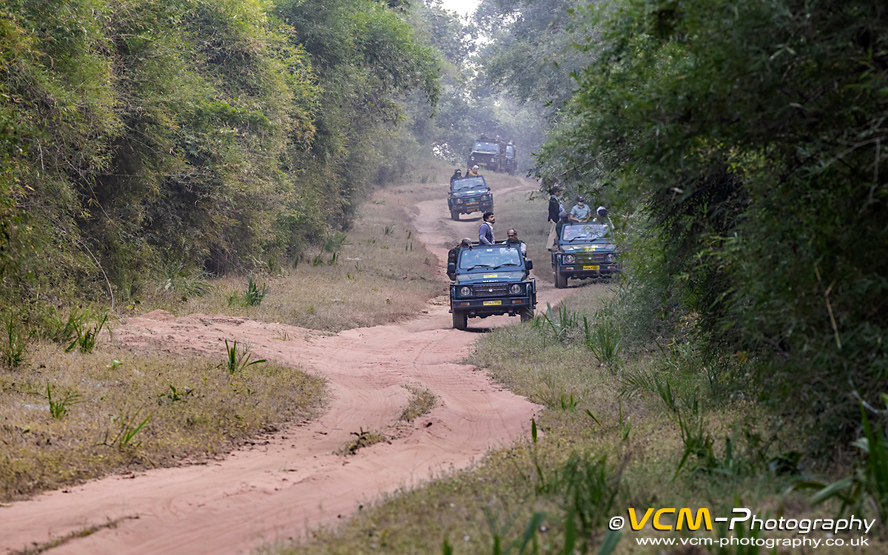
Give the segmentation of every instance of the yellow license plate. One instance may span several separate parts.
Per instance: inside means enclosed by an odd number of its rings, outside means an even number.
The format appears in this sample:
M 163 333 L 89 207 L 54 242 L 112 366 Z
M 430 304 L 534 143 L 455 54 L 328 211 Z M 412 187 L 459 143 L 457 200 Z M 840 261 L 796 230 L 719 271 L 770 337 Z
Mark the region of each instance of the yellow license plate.
M 482 276 L 486 279 L 489 278 L 497 278 L 498 276 L 498 274 L 486 274 Z
M 583 250 L 586 251 L 595 251 L 596 249 L 596 247 L 592 246 L 590 247 L 584 247 Z
M 502 302 L 498 300 L 494 301 L 483 301 L 483 306 L 497 306 L 502 304 Z
M 586 271 L 597 271 L 601 268 L 600 267 L 599 265 L 594 265 L 590 266 L 583 266 L 583 270 Z

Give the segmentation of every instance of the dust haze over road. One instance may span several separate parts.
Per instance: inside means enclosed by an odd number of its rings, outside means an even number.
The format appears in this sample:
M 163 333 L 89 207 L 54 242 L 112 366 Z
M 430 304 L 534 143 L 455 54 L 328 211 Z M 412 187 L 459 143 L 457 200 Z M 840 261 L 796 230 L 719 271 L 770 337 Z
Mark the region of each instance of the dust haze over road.
M 310 528 L 335 523 L 382 494 L 422 483 L 443 471 L 467 467 L 490 450 L 529 436 L 530 420 L 539 407 L 491 382 L 484 370 L 456 363 L 468 354 L 477 334 L 452 330 L 447 297 L 437 297 L 418 317 L 397 324 L 349 330 L 329 337 L 301 328 L 231 317 L 196 314 L 177 318 L 161 310 L 130 319 L 114 331 L 114 341 L 139 351 L 170 350 L 178 353 L 217 356 L 224 338 L 248 344 L 255 355 L 326 377 L 332 399 L 322 416 L 261 439 L 260 443 L 206 464 L 154 470 L 132 476 L 113 476 L 0 508 L 0 553 L 10 553 L 55 541 L 95 526 L 101 529 L 83 538 L 70 538 L 47 552 L 54 554 L 143 554 L 248 553 L 260 546 L 303 536 Z M 459 238 L 477 233 L 477 223 L 449 221 L 444 187 L 429 187 L 434 198 L 417 202 L 413 224 L 419 239 L 439 259 L 441 282 L 447 249 Z M 434 392 L 442 401 L 433 411 L 408 425 L 398 419 L 410 396 L 406 384 L 418 384 Z M 391 441 L 367 447 L 348 457 L 333 454 L 361 430 L 382 430 Z M 491 184 L 497 198 L 536 190 L 533 181 L 498 175 Z M 565 292 L 538 278 L 539 304 L 558 302 Z M 518 321 L 500 316 L 469 321 L 471 331 Z M 537 273 L 547 275 L 548 263 Z

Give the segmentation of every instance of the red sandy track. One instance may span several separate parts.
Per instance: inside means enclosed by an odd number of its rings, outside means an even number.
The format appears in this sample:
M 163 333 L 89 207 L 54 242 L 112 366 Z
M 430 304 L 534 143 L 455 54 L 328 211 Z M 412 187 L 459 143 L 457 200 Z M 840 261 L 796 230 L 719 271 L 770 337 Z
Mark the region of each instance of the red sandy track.
M 308 528 L 331 523 L 354 512 L 360 502 L 369 502 L 400 487 L 416 485 L 448 469 L 466 467 L 492 449 L 528 436 L 530 419 L 539 407 L 491 383 L 483 370 L 454 363 L 467 355 L 477 335 L 452 330 L 446 298 L 437 298 L 419 318 L 394 325 L 355 329 L 324 338 L 306 329 L 221 316 L 193 315 L 176 319 L 162 310 L 131 319 L 115 331 L 114 341 L 138 350 L 169 350 L 218 356 L 224 338 L 248 344 L 255 355 L 326 376 L 332 397 L 326 412 L 317 420 L 299 424 L 267 438 L 264 445 L 234 452 L 223 460 L 204 465 L 154 470 L 132 477 L 114 476 L 0 508 L 0 553 L 10 553 L 63 538 L 90 527 L 117 522 L 84 538 L 71 539 L 50 550 L 51 554 L 145 554 L 248 553 L 261 545 L 302 536 Z M 443 220 L 440 199 L 418 203 L 419 214 L 414 223 L 422 240 L 439 259 L 444 259 L 447 245 L 478 225 Z M 420 384 L 434 392 L 443 402 L 430 413 L 407 426 L 397 420 L 409 397 L 404 384 Z M 367 447 L 349 458 L 332 454 L 362 429 L 384 430 L 392 441 Z M 504 316 L 470 321 L 470 329 L 516 321 Z M 510 178 L 501 193 L 533 187 L 528 181 Z M 556 291 L 546 287 L 539 301 L 558 301 Z

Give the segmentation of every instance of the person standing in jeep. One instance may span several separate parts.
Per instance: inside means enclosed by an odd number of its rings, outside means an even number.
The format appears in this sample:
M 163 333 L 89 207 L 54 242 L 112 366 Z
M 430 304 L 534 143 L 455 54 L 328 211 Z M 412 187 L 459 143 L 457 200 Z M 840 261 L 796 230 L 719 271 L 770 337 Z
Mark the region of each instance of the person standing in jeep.
M 547 250 L 552 251 L 555 249 L 556 234 L 556 225 L 566 213 L 560 199 L 561 191 L 560 187 L 556 185 L 550 189 L 550 195 L 548 201 L 548 220 L 550 227 L 547 243 Z
M 492 226 L 495 222 L 495 215 L 491 212 L 487 212 L 483 214 L 483 220 L 484 220 L 479 229 L 479 242 L 484 245 L 491 245 L 495 243 L 495 240 Z

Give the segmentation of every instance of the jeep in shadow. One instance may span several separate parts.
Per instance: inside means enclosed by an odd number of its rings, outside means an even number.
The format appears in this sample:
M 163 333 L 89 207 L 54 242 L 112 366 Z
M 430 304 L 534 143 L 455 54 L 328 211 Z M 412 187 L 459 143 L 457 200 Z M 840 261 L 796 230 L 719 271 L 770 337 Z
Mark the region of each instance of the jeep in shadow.
M 556 288 L 566 288 L 568 279 L 599 278 L 607 278 L 619 273 L 622 267 L 617 260 L 617 253 L 611 228 L 608 224 L 591 222 L 564 224 L 557 239 L 557 250 L 551 254 Z
M 447 273 L 451 276 L 450 295 L 453 329 L 466 330 L 469 317 L 485 318 L 494 315 L 519 316 L 522 321 L 531 320 L 536 303 L 536 290 L 535 279 L 528 276 L 533 267 L 532 261 L 524 258 L 519 247 L 503 243 L 488 245 L 474 243 L 467 247 L 460 248 L 454 262 L 448 264 Z

